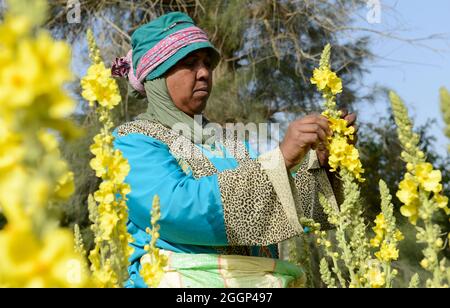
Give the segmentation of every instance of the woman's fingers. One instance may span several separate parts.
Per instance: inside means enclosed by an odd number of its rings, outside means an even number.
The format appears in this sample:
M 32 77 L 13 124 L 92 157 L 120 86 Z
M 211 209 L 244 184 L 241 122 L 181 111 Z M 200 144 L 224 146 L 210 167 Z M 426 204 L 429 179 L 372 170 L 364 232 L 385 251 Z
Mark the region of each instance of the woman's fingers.
M 310 115 L 300 120 L 299 123 L 304 124 L 318 124 L 325 132 L 331 136 L 332 134 L 332 132 L 329 126 L 329 123 L 327 118 L 321 115 L 317 114 L 312 114 L 314 115 Z
M 345 119 L 348 123 L 348 126 L 350 126 L 354 125 L 357 119 L 357 115 L 354 113 L 350 114 L 349 114 L 344 117 L 344 121 Z
M 320 141 L 325 142 L 327 141 L 328 136 L 326 132 L 322 127 L 321 125 L 314 123 L 312 124 L 304 124 L 299 126 L 299 132 L 302 134 L 306 134 L 304 133 L 310 134 L 308 133 L 316 134 L 318 137 Z
M 344 108 L 342 109 L 340 109 L 341 114 L 341 118 L 345 119 L 345 118 L 349 113 L 348 109 Z
M 320 142 L 320 140 L 317 133 L 303 133 L 302 136 L 302 141 L 306 144 L 307 144 L 314 150 L 317 148 Z

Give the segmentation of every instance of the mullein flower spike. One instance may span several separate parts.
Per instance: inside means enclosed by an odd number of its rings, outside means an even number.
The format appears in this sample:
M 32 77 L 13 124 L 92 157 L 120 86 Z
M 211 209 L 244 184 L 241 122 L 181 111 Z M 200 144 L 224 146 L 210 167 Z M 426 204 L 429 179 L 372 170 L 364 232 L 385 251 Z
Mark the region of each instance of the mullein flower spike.
M 106 68 L 100 56 L 100 51 L 96 44 L 92 31 L 88 30 L 87 34 L 90 56 L 92 63 L 88 70 L 87 74 L 81 81 L 82 95 L 96 111 L 102 126 L 99 134 L 94 137 L 94 142 L 90 148 L 94 157 L 89 164 L 102 181 L 97 191 L 89 199 L 90 218 L 93 223 L 91 227 L 95 235 L 95 246 L 89 255 L 93 277 L 99 287 L 123 287 L 128 277 L 129 259 L 133 251 L 132 247 L 128 244 L 132 243 L 132 237 L 127 231 L 126 225 L 128 218 L 127 200 L 126 195 L 130 193 L 130 187 L 124 181 L 130 170 L 128 163 L 120 151 L 113 149 L 113 137 L 111 133 L 114 125 L 112 119 L 111 111 L 120 103 L 121 97 L 117 83 L 111 76 L 110 70 Z

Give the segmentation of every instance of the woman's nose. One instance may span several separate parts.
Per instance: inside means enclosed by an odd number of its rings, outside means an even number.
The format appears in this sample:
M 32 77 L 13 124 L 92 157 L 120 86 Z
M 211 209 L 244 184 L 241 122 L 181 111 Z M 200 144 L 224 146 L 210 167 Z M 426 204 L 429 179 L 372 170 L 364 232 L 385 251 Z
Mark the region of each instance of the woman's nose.
M 208 80 L 211 73 L 211 71 L 209 67 L 203 64 L 201 64 L 198 69 L 197 72 L 197 79 L 203 79 Z

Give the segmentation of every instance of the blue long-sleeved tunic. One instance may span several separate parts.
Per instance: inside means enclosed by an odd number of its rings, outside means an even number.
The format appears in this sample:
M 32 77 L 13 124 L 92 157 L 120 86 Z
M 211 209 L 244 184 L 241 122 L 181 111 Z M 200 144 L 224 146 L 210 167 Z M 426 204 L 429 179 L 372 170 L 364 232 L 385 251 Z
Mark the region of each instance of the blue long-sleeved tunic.
M 114 131 L 114 147 L 122 152 L 130 166 L 130 171 L 126 179 L 131 188 L 127 203 L 129 211 L 128 232 L 134 237 L 134 252 L 129 270 L 130 278 L 128 286 L 145 287 L 145 283 L 139 275 L 141 257 L 146 253 L 144 246 L 150 242 L 150 236 L 145 231 L 150 225 L 152 200 L 155 195 L 159 196 L 161 205 L 160 236 L 156 244 L 160 248 L 169 251 L 187 253 L 225 253 L 275 257 L 277 253 L 275 244 L 303 232 L 297 218 L 301 215 L 318 216 L 304 203 L 318 204 L 315 196 L 319 190 L 332 199 L 333 193 L 327 185 L 322 173 L 321 182 L 313 171 L 321 170 L 312 159 L 308 160 L 300 177 L 292 178 L 287 171 L 279 149 L 259 158 L 251 151 L 247 143 L 227 147 L 226 143 L 218 144 L 215 151 L 192 143 L 161 125 L 147 121 L 135 121 L 121 126 Z M 309 185 L 300 191 L 296 188 L 303 183 Z M 184 155 L 187 147 L 192 155 Z M 182 147 L 176 144 L 181 140 L 184 142 Z

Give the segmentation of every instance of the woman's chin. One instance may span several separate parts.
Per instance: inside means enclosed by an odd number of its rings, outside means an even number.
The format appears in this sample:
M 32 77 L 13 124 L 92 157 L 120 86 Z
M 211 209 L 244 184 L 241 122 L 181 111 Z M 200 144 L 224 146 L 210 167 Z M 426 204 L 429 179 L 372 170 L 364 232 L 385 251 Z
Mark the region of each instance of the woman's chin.
M 194 99 L 191 105 L 191 109 L 197 111 L 195 112 L 199 111 L 199 113 L 203 112 L 203 111 L 206 107 L 209 96 L 210 95 L 208 95 L 204 96 L 194 97 Z

